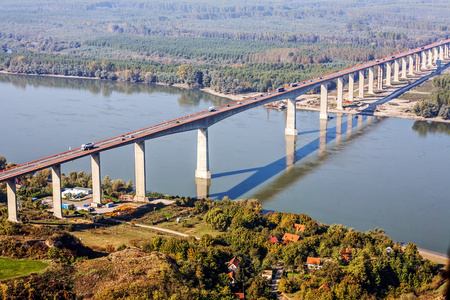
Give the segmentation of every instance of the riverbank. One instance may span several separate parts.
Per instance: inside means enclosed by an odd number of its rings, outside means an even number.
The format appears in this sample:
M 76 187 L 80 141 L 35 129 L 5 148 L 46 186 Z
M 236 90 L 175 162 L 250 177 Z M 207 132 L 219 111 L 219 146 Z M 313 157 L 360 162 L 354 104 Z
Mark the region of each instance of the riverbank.
M 421 256 L 425 259 L 427 259 L 431 261 L 440 265 L 445 265 L 449 266 L 450 264 L 450 260 L 448 256 L 448 255 L 443 254 L 432 251 L 427 250 L 419 248 L 418 247 L 418 251 Z M 404 249 L 406 248 L 405 246 Z
M 432 118 L 427 118 L 416 116 L 413 112 L 413 108 L 417 101 L 422 100 L 416 95 L 421 95 L 424 97 L 429 96 L 429 92 L 422 91 L 427 88 L 431 88 L 431 78 L 418 86 L 413 88 L 409 91 L 407 91 L 397 98 L 393 98 L 385 101 L 381 104 L 376 104 L 398 90 L 404 88 L 411 83 L 410 79 L 415 80 L 422 78 L 416 76 L 393 86 L 387 87 L 380 91 L 375 91 L 375 95 L 365 95 L 362 99 L 355 98 L 355 101 L 351 104 L 344 105 L 344 110 L 336 110 L 337 102 L 336 91 L 330 91 L 328 101 L 328 113 L 358 114 L 370 111 L 372 115 L 380 117 L 391 117 L 415 120 L 450 123 L 450 120 L 445 120 L 440 117 Z M 320 94 L 305 94 L 297 98 L 297 109 L 313 111 L 319 111 L 320 107 Z M 242 94 L 237 94 L 221 93 L 209 88 L 202 88 L 200 91 L 231 100 L 237 101 L 260 94 L 259 92 L 254 92 Z M 38 76 L 62 78 L 77 79 L 104 80 L 96 77 L 71 76 L 48 74 L 23 74 L 10 72 L 0 69 L 0 73 L 5 74 L 27 76 Z M 185 83 L 176 83 L 171 86 L 183 89 L 193 89 Z M 445 68 L 440 74 L 446 74 L 450 73 L 450 68 Z M 432 72 L 427 71 L 421 73 L 422 77 L 428 75 Z M 157 82 L 152 84 L 168 86 L 168 84 Z M 359 91 L 356 88 L 355 92 Z

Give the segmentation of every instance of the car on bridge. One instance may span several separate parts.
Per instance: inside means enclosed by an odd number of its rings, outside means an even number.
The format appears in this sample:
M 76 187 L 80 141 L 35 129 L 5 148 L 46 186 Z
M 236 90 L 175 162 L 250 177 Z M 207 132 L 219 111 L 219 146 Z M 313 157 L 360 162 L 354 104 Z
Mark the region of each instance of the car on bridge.
M 85 151 L 86 150 L 93 149 L 95 146 L 95 144 L 91 142 L 84 144 L 81 145 L 81 150 Z

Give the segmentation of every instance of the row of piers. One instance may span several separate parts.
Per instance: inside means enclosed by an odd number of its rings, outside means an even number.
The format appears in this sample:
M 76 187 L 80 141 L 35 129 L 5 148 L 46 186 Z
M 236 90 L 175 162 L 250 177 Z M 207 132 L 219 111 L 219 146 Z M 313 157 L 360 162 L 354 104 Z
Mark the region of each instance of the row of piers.
M 359 84 L 358 89 L 358 97 L 363 100 L 365 89 L 365 75 L 368 74 L 367 94 L 375 94 L 374 88 L 375 76 L 375 66 L 377 70 L 376 82 L 378 90 L 383 90 L 384 86 L 391 86 L 410 76 L 414 76 L 415 72 L 426 71 L 434 66 L 439 65 L 438 61 L 449 58 L 449 44 L 447 43 L 426 50 L 397 59 L 384 62 L 377 60 L 374 65 L 357 72 Z M 197 167 L 195 171 L 195 177 L 197 181 L 205 182 L 204 186 L 209 186 L 211 175 L 209 167 L 208 132 L 208 127 L 198 129 L 197 154 Z M 146 201 L 145 145 L 145 141 L 134 142 L 135 154 L 135 179 L 136 193 L 135 200 L 140 201 Z M 295 143 L 298 133 L 296 127 L 296 99 L 287 99 L 287 115 L 285 133 L 287 139 L 294 141 L 293 146 L 287 149 L 287 159 L 294 163 L 292 155 L 295 151 Z M 59 218 L 63 218 L 62 209 L 61 182 L 61 164 L 51 166 L 52 176 L 53 198 L 54 215 Z M 355 73 L 350 73 L 337 78 L 337 110 L 343 110 L 344 90 L 345 81 L 348 77 L 348 92 L 347 97 L 348 101 L 354 101 L 355 85 Z M 100 152 L 91 153 L 93 202 L 101 204 L 101 191 Z M 18 222 L 16 188 L 14 179 L 6 180 L 7 186 L 8 220 L 14 222 Z M 328 83 L 331 79 L 320 84 L 320 108 L 319 119 L 328 120 Z M 352 127 L 352 118 L 348 117 L 349 131 Z

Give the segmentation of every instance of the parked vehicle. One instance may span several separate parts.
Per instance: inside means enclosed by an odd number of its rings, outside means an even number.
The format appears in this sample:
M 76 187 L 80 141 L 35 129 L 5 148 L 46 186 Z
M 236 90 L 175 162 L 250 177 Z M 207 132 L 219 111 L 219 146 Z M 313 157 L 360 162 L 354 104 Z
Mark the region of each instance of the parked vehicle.
M 95 144 L 91 142 L 90 143 L 82 144 L 81 146 L 81 150 L 85 151 L 86 150 L 93 149 L 95 146 Z

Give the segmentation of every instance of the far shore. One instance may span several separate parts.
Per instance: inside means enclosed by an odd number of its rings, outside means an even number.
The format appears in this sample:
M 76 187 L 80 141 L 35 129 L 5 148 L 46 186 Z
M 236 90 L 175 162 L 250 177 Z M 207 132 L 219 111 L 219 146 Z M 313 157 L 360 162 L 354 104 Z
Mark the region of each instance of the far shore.
M 411 110 L 415 103 L 414 101 L 399 101 L 399 99 L 393 99 L 388 102 L 403 103 L 400 107 L 390 107 L 386 106 L 384 107 L 389 108 L 382 111 L 375 111 L 372 115 L 380 117 L 390 117 L 426 121 L 450 123 L 450 120 L 444 120 L 440 117 L 434 118 L 426 118 L 417 116 L 411 112 L 406 113 L 398 109 Z M 217 92 L 210 88 L 202 88 L 200 91 L 224 98 L 234 101 L 238 101 L 249 97 L 253 97 L 260 94 L 260 92 L 254 92 L 242 94 L 234 94 Z M 9 72 L 4 70 L 0 70 L 1 74 L 28 76 L 38 76 L 62 78 L 75 79 L 104 80 L 94 77 L 70 76 L 50 74 L 26 74 Z M 355 114 L 361 113 L 357 109 L 345 108 L 343 111 L 334 109 L 330 107 L 327 112 L 332 113 Z M 297 109 L 313 111 L 319 111 L 319 106 L 305 105 L 303 101 L 297 101 Z M 183 89 L 193 89 L 184 83 L 176 83 L 171 86 Z M 363 99 L 359 100 L 360 104 L 365 105 L 369 104 L 374 101 L 370 97 L 367 99 Z M 314 98 L 319 99 L 320 95 L 311 94 L 313 95 L 303 95 L 307 98 Z M 335 102 L 335 97 L 329 96 L 329 102 L 331 103 Z M 168 84 L 157 82 L 152 84 L 169 86 Z M 442 74 L 449 73 L 450 69 L 446 69 Z

